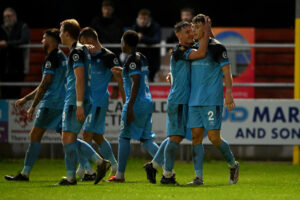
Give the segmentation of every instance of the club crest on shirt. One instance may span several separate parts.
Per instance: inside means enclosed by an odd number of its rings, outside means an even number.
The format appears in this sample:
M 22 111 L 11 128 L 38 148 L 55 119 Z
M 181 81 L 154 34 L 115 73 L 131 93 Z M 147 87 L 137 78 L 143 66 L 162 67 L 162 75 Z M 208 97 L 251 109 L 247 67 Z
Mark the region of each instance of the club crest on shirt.
M 226 59 L 228 58 L 227 53 L 226 51 L 223 51 L 222 56 L 225 60 Z
M 73 61 L 75 62 L 79 60 L 79 55 L 78 54 L 74 54 L 72 57 Z
M 51 67 L 51 62 L 49 61 L 48 60 L 45 64 L 45 68 L 48 69 Z
M 132 71 L 133 70 L 136 68 L 136 63 L 132 62 L 133 63 L 130 63 L 129 67 Z
M 113 61 L 114 65 L 119 65 L 119 62 L 117 58 L 114 58 Z

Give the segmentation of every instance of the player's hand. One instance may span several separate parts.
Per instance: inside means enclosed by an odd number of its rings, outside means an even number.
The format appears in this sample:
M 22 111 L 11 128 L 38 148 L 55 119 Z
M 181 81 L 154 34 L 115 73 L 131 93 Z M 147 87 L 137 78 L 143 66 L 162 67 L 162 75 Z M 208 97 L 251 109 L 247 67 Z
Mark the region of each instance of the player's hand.
M 96 54 L 97 52 L 97 50 L 94 45 L 89 44 L 85 44 L 85 45 L 91 54 Z
M 168 73 L 167 77 L 166 75 L 166 81 L 171 84 L 172 84 L 171 81 L 171 73 Z
M 26 102 L 27 101 L 23 98 L 19 99 L 15 102 L 14 107 L 17 109 L 22 109 L 24 105 Z
M 127 122 L 130 123 L 134 121 L 134 115 L 133 108 L 130 106 L 128 106 L 127 115 Z
M 76 115 L 77 121 L 82 122 L 86 121 L 85 120 L 84 110 L 83 106 L 77 106 Z
M 138 33 L 138 34 L 139 39 L 140 41 L 143 36 L 143 34 L 142 33 Z
M 122 73 L 123 68 L 121 67 L 113 67 L 112 69 L 111 67 L 111 72 L 114 73 L 121 75 Z
M 211 32 L 211 20 L 209 16 L 205 16 L 205 18 L 204 31 L 205 31 L 209 33 Z
M 7 42 L 5 40 L 1 40 L 0 43 L 0 48 L 6 48 L 7 46 Z
M 27 111 L 27 117 L 29 121 L 33 121 L 33 117 L 35 110 L 35 108 L 31 106 Z
M 226 106 L 228 111 L 230 111 L 234 109 L 235 108 L 235 104 L 233 99 L 232 94 L 231 92 L 226 92 L 225 99 L 225 106 Z

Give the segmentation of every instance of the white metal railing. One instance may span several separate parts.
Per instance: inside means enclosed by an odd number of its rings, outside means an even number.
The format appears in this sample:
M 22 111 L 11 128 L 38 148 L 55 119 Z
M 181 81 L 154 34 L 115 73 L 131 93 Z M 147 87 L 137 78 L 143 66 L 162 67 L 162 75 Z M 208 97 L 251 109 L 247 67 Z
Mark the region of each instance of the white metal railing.
M 231 50 L 236 51 L 250 50 L 252 48 L 295 48 L 295 44 L 291 43 L 278 44 L 276 43 L 262 43 L 258 44 L 224 44 L 229 51 Z M 294 83 L 265 83 L 261 82 L 263 83 L 233 83 L 233 86 L 238 87 L 275 87 L 292 88 L 294 87 Z M 0 82 L 0 86 L 17 86 L 34 87 L 39 85 L 39 82 Z M 160 44 L 151 45 L 139 44 L 138 47 L 143 48 L 161 48 L 161 50 L 165 51 L 165 48 L 170 48 L 174 47 L 178 44 L 177 43 L 171 44 L 167 44 L 163 40 Z M 27 44 L 25 45 L 20 45 L 20 48 L 42 48 L 42 44 Z M 103 46 L 110 48 L 119 48 L 122 46 L 119 44 L 105 43 L 107 44 L 103 44 Z M 165 82 L 161 82 L 159 83 L 150 83 L 150 86 L 167 86 L 170 84 Z M 114 86 L 118 84 L 116 83 L 110 83 L 110 85 Z M 64 44 L 59 47 L 66 48 Z

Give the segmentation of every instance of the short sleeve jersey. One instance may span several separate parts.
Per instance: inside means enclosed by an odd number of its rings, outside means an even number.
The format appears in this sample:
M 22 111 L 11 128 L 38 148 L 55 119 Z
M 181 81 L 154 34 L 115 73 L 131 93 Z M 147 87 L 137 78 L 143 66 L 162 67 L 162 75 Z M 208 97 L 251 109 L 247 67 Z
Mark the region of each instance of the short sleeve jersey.
M 207 53 L 206 57 L 202 59 L 194 60 L 191 63 L 191 93 L 189 101 L 189 106 L 202 106 L 223 105 L 224 100 L 223 89 L 223 74 L 222 67 L 229 64 L 229 60 L 227 54 L 226 48 L 220 42 L 215 39 L 210 39 L 208 45 Z
M 91 101 L 93 105 L 100 106 L 105 106 L 108 102 L 109 95 L 108 86 L 110 80 L 112 75 L 111 68 L 115 67 L 116 66 L 120 66 L 120 63 L 118 59 L 114 53 L 109 50 L 105 48 L 102 48 L 98 53 L 94 54 L 91 55 L 92 60 L 91 75 Z
M 76 78 L 74 73 L 74 69 L 80 66 L 84 66 L 84 79 L 85 83 L 84 100 L 90 100 L 90 84 L 91 76 L 90 78 L 91 60 L 91 56 L 87 48 L 82 44 L 78 42 L 75 42 L 71 47 L 69 56 L 67 72 L 67 89 L 65 103 L 67 105 L 76 105 L 76 88 L 75 90 Z
M 191 48 L 186 47 L 179 45 L 177 45 L 174 49 L 172 53 L 170 62 L 171 82 L 171 87 L 170 92 L 168 98 L 168 102 L 175 104 L 188 104 L 188 102 L 190 94 L 190 85 L 191 67 L 191 63 L 188 59 L 189 55 L 191 51 Z
M 130 77 L 136 74 L 140 75 L 140 85 L 138 93 L 136 100 L 136 102 L 152 102 L 152 99 L 149 87 L 148 77 L 149 71 L 149 67 L 148 62 L 145 56 L 142 54 L 138 52 L 134 52 L 134 53 L 128 56 L 123 66 L 122 76 L 123 78 L 124 87 L 126 99 L 126 103 L 128 103 L 131 94 L 132 82 Z
M 67 66 L 67 58 L 65 54 L 59 49 L 53 49 L 48 55 L 45 59 L 42 65 L 42 71 L 43 75 L 48 74 L 52 74 L 53 78 L 41 102 L 41 106 L 39 107 L 52 108 L 59 109 L 63 109 L 65 96 L 66 92 L 65 83 L 67 82 L 65 81 Z

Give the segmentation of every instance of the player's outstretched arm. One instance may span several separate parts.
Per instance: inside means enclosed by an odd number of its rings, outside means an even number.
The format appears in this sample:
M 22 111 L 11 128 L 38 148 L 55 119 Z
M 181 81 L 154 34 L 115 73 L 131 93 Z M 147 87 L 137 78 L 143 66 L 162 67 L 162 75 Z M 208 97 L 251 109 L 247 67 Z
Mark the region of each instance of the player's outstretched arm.
M 226 90 L 225 97 L 225 105 L 229 111 L 230 111 L 235 108 L 235 105 L 234 100 L 232 96 L 232 78 L 231 69 L 229 64 L 226 65 L 222 67 L 222 68 L 224 76 L 225 86 Z
M 207 50 L 208 44 L 209 39 L 211 31 L 211 22 L 209 17 L 207 15 L 205 18 L 205 23 L 203 24 L 204 34 L 203 38 L 199 41 L 199 48 L 197 50 L 193 50 L 189 55 L 188 58 L 190 60 L 200 59 L 205 58 Z
M 138 74 L 136 74 L 131 76 L 132 84 L 131 93 L 128 105 L 127 118 L 127 122 L 131 122 L 134 121 L 133 105 L 134 105 L 136 98 L 137 97 L 140 85 L 140 75 Z
M 126 100 L 125 99 L 125 93 L 124 89 L 123 84 L 122 74 L 120 72 L 119 74 L 119 69 L 123 70 L 122 69 L 120 66 L 116 66 L 118 67 L 114 67 L 110 70 L 113 72 L 113 75 L 115 79 L 116 81 L 117 79 L 119 90 L 121 94 L 123 104 L 124 104 Z M 112 69 L 117 68 L 116 71 Z
M 26 102 L 33 99 L 36 94 L 36 93 L 38 90 L 39 86 L 35 88 L 35 90 L 28 94 L 24 97 L 17 100 L 14 105 L 16 109 L 22 109 L 22 108 Z
M 53 77 L 53 75 L 51 74 L 44 74 L 42 80 L 40 84 L 36 89 L 36 90 L 35 94 L 34 99 L 30 107 L 27 112 L 27 116 L 30 121 L 34 120 L 33 119 L 33 115 L 36 107 L 43 98 L 48 88 L 52 81 Z
M 84 122 L 85 118 L 83 105 L 85 88 L 84 66 L 77 66 L 74 70 L 74 72 L 76 80 L 75 86 L 76 94 L 76 101 L 77 108 L 76 113 L 76 117 L 79 122 Z

